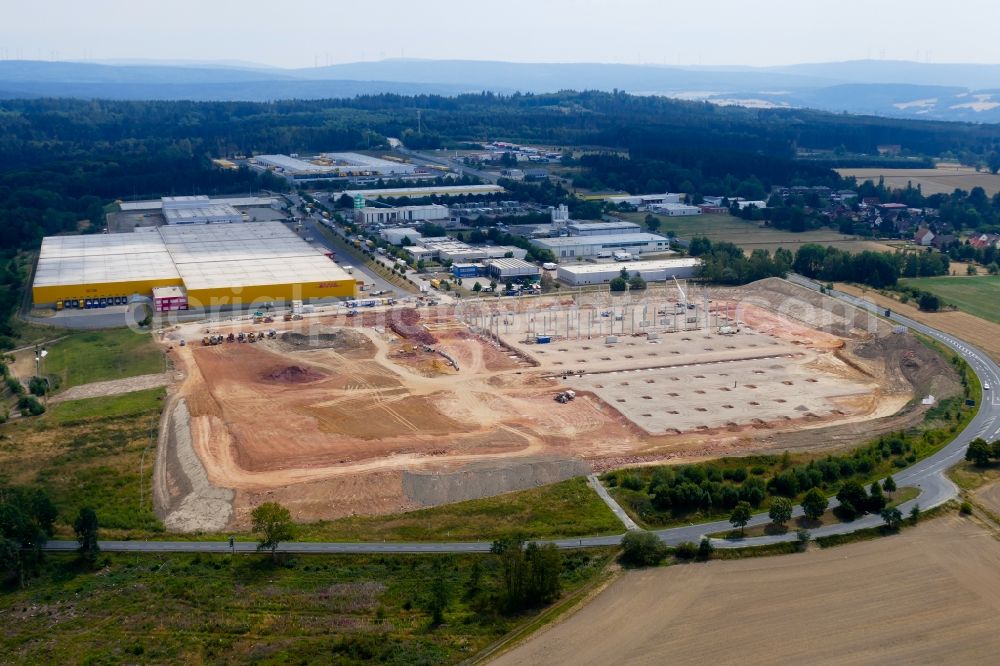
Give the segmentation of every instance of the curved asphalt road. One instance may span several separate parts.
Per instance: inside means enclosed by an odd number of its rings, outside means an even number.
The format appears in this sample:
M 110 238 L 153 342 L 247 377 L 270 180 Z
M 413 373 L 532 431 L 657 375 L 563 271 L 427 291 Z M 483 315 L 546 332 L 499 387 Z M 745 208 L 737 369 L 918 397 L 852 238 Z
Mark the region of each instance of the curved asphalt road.
M 894 475 L 897 486 L 918 487 L 920 496 L 897 507 L 905 514 L 915 503 L 928 510 L 957 496 L 958 490 L 945 476 L 946 470 L 961 460 L 969 442 L 980 436 L 990 441 L 1000 438 L 1000 399 L 994 395 L 1000 386 L 1000 367 L 985 353 L 954 337 L 897 314 L 891 314 L 891 320 L 935 339 L 952 349 L 965 359 L 984 385 L 988 383 L 992 390 L 984 389 L 978 414 L 955 439 L 935 454 Z M 457 553 L 490 551 L 490 542 L 438 542 L 432 543 L 348 542 L 287 542 L 280 545 L 280 552 L 297 553 Z M 100 541 L 101 549 L 108 551 L 151 552 L 230 552 L 229 543 L 201 541 Z M 660 530 L 655 532 L 664 542 L 673 545 L 686 541 L 699 541 L 703 535 L 731 530 L 728 520 Z M 883 524 L 878 515 L 867 515 L 853 522 L 825 526 L 812 531 L 813 537 L 847 533 Z M 559 548 L 573 548 L 617 545 L 622 540 L 620 535 L 552 540 Z M 794 540 L 797 535 L 789 534 L 753 537 L 735 541 L 713 539 L 716 547 L 742 547 Z M 839 291 L 831 291 L 830 295 L 882 317 L 884 311 L 871 303 Z M 45 548 L 52 551 L 68 551 L 78 547 L 75 541 L 50 541 Z M 818 291 L 820 284 L 792 273 L 788 279 L 795 284 Z M 236 542 L 236 552 L 253 552 L 256 546 L 254 542 Z M 767 514 L 756 514 L 747 526 L 769 523 Z M 801 507 L 796 507 L 795 515 L 801 515 Z

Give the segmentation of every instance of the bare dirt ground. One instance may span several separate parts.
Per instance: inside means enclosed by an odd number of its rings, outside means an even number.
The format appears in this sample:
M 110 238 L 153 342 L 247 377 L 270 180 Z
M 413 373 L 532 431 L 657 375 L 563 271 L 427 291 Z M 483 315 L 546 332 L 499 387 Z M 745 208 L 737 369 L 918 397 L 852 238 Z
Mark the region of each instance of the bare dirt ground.
M 204 324 L 185 324 L 163 338 L 183 379 L 175 389 L 188 411 L 192 445 L 211 487 L 235 491 L 232 526 L 243 526 L 251 506 L 273 498 L 286 503 L 298 519 L 332 518 L 355 513 L 383 513 L 421 507 L 430 495 L 408 493 L 403 472 L 459 474 L 455 497 L 468 498 L 470 469 L 484 475 L 482 487 L 497 489 L 486 477 L 510 478 L 514 489 L 534 477 L 530 471 L 511 473 L 509 467 L 532 460 L 565 460 L 544 476 L 576 473 L 580 459 L 602 468 L 651 460 L 685 460 L 769 450 L 782 433 L 800 433 L 809 448 L 823 448 L 826 429 L 852 426 L 862 439 L 864 426 L 888 421 L 923 388 L 918 372 L 899 369 L 905 349 L 917 343 L 908 336 L 895 336 L 850 310 L 825 307 L 825 300 L 781 281 L 708 302 L 709 293 L 692 295 L 693 309 L 677 308 L 670 291 L 651 289 L 644 302 L 624 304 L 601 294 L 498 302 L 510 310 L 366 312 L 356 318 L 319 316 L 296 322 L 262 325 L 279 329 L 274 340 L 203 346 Z M 243 320 L 212 327 L 221 334 L 255 328 Z M 554 395 L 572 387 L 577 399 L 560 405 Z M 534 344 L 541 329 L 554 336 L 551 344 Z
M 565 664 L 748 663 L 789 664 L 936 663 L 993 663 L 1000 644 L 995 618 L 1000 610 L 1000 544 L 992 534 L 967 519 L 947 515 L 895 536 L 826 550 L 815 548 L 802 555 L 684 565 L 626 573 L 578 612 L 496 660 L 495 664 Z
M 994 482 L 980 488 L 975 491 L 975 498 L 988 510 L 995 516 L 1000 516 L 1000 482 Z
M 174 378 L 173 373 L 158 373 L 115 380 L 96 382 L 72 387 L 61 393 L 55 395 L 48 401 L 53 404 L 60 402 L 75 400 L 110 396 L 166 386 L 172 382 Z

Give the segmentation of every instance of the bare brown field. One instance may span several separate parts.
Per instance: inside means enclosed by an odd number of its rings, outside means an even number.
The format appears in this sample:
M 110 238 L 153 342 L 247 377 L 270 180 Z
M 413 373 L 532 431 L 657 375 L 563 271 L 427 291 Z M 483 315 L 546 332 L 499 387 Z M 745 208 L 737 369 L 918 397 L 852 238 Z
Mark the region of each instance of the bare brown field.
M 576 613 L 493 662 L 497 664 L 565 664 L 743 663 L 764 664 L 992 663 L 1000 644 L 995 619 L 1000 609 L 1000 544 L 992 534 L 970 521 L 951 515 L 928 522 L 895 536 L 826 550 L 814 548 L 802 555 L 684 565 L 626 573 Z
M 870 290 L 866 290 L 847 284 L 837 283 L 836 288 L 845 292 L 866 298 L 880 307 L 886 308 L 955 336 L 985 351 L 996 361 L 1000 361 L 1000 325 L 961 311 L 951 311 L 932 313 L 922 311 L 910 304 L 903 304 L 894 299 Z
M 173 441 L 181 452 L 157 458 L 184 461 L 157 478 L 162 497 L 185 498 L 200 487 L 211 501 L 233 501 L 230 526 L 243 527 L 250 507 L 272 498 L 287 504 L 296 518 L 307 520 L 403 511 L 468 496 L 465 487 L 490 487 L 493 494 L 580 473 L 581 465 L 602 469 L 650 460 L 683 461 L 772 450 L 779 434 L 802 433 L 806 450 L 830 445 L 823 432 L 850 425 L 853 440 L 866 439 L 866 427 L 899 427 L 897 412 L 939 376 L 933 358 L 920 358 L 924 374 L 901 365 L 902 354 L 918 343 L 851 309 L 830 306 L 825 297 L 778 280 L 744 289 L 697 295 L 698 306 L 677 316 L 677 303 L 672 291 L 651 288 L 641 302 L 609 305 L 607 293 L 484 302 L 461 311 L 369 311 L 352 319 L 324 314 L 281 325 L 275 340 L 202 346 L 203 324 L 184 324 L 164 337 L 181 378 L 173 393 L 184 405 Z M 432 473 L 461 477 L 456 492 L 426 493 L 414 475 Z M 229 322 L 212 328 L 220 334 L 247 329 L 248 322 Z M 534 470 L 555 460 L 563 471 L 539 477 Z M 553 398 L 566 388 L 577 391 L 576 399 L 562 405 Z M 535 336 L 548 326 L 552 344 L 535 344 Z M 181 530 L 183 521 L 165 518 L 173 510 L 161 506 L 166 522 Z M 947 395 L 950 385 L 935 385 L 935 395 Z M 611 306 L 620 314 L 601 316 Z M 919 418 L 919 408 L 904 417 Z
M 905 189 L 909 183 L 915 188 L 919 184 L 924 195 L 953 192 L 957 188 L 968 191 L 975 187 L 982 187 L 990 197 L 1000 190 L 1000 176 L 986 172 L 977 172 L 973 167 L 953 166 L 941 166 L 934 169 L 889 169 L 873 168 L 839 169 L 835 170 L 843 177 L 856 177 L 859 183 L 869 180 L 877 183 L 880 177 L 884 177 L 885 185 L 890 188 Z

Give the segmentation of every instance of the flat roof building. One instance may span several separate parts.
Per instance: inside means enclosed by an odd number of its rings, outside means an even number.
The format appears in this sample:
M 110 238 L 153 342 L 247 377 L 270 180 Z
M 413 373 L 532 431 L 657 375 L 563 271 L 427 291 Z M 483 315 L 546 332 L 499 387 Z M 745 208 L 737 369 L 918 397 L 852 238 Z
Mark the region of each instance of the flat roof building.
M 212 198 L 204 196 L 195 196 L 193 197 L 164 197 L 158 200 L 146 200 L 130 202 L 123 202 L 119 204 L 120 210 L 124 212 L 153 211 L 160 211 L 165 209 L 165 202 L 181 200 L 193 200 L 194 207 L 209 205 L 222 205 L 236 207 L 279 207 L 278 199 L 274 197 L 234 197 Z
M 663 236 L 647 233 L 583 236 L 573 236 L 553 238 L 542 238 L 532 239 L 531 243 L 537 247 L 550 250 L 558 258 L 609 256 L 616 250 L 622 250 L 637 254 L 664 252 L 669 251 L 669 240 Z
M 528 262 L 521 259 L 511 258 L 498 258 L 485 261 L 487 275 L 495 280 L 500 281 L 516 279 L 532 278 L 536 278 L 540 276 L 540 268 L 534 264 Z
M 407 227 L 397 227 L 381 230 L 380 237 L 391 244 L 399 246 L 403 245 L 405 240 L 409 240 L 411 244 L 417 244 L 422 238 L 422 234 L 415 229 Z
M 413 197 L 476 195 L 499 194 L 505 192 L 504 188 L 496 185 L 444 185 L 440 186 L 401 188 L 348 190 L 341 193 L 347 195 L 352 198 L 360 196 L 366 199 Z M 341 195 L 333 195 L 335 198 Z
M 695 258 L 669 259 L 615 263 L 584 263 L 559 265 L 557 269 L 557 278 L 568 285 L 573 286 L 609 283 L 614 278 L 620 276 L 622 269 L 626 270 L 631 277 L 638 273 L 647 282 L 665 281 L 673 277 L 682 278 L 694 277 L 702 262 Z
M 566 225 L 565 228 L 570 236 L 582 236 L 605 235 L 635 233 L 640 231 L 640 225 L 632 222 L 622 221 L 616 221 L 612 222 L 572 222 Z
M 356 280 L 335 263 L 280 222 L 261 222 L 247 225 L 216 225 L 197 224 L 160 227 L 151 232 L 44 238 L 33 285 L 33 301 L 38 304 L 111 297 L 151 296 L 155 288 L 183 287 L 192 307 L 248 304 L 255 301 L 272 301 L 355 296 Z
M 324 153 L 309 161 L 295 157 L 279 154 L 260 155 L 252 158 L 251 164 L 258 169 L 271 171 L 290 180 L 315 180 L 371 176 L 408 176 L 414 174 L 417 169 L 415 165 L 387 160 L 358 153 Z
M 702 210 L 696 206 L 677 203 L 661 203 L 657 204 L 649 204 L 648 209 L 654 213 L 669 216 L 692 216 L 702 214 Z
M 662 194 L 630 195 L 615 195 L 604 197 L 604 201 L 615 204 L 627 204 L 638 207 L 654 204 L 673 203 L 680 203 L 682 195 L 678 193 L 664 193 Z
M 382 207 L 366 207 L 354 210 L 354 219 L 356 223 L 364 225 L 377 224 L 396 224 L 417 221 L 441 220 L 450 218 L 450 213 L 448 207 L 438 204 L 432 204 L 424 206 L 404 206 L 392 208 Z

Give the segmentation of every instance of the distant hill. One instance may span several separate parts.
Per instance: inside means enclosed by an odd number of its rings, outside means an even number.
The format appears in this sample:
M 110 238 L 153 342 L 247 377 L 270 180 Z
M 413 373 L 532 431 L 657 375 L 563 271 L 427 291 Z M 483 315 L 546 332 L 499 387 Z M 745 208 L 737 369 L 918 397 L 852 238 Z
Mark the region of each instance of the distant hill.
M 121 99 L 264 101 L 289 98 L 316 99 L 373 93 L 428 94 L 451 95 L 478 91 L 542 93 L 563 90 L 615 90 L 756 107 L 803 107 L 896 117 L 1000 123 L 1000 65 L 932 64 L 901 61 L 854 61 L 759 68 L 747 67 L 679 67 L 585 63 L 513 63 L 492 61 L 393 59 L 300 69 L 280 69 L 245 63 L 174 63 L 138 62 L 125 64 L 30 61 L 0 61 L 0 98 L 59 96 L 64 97 Z

